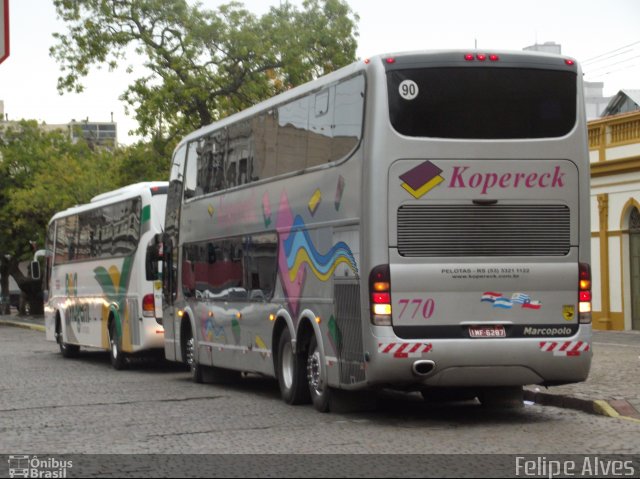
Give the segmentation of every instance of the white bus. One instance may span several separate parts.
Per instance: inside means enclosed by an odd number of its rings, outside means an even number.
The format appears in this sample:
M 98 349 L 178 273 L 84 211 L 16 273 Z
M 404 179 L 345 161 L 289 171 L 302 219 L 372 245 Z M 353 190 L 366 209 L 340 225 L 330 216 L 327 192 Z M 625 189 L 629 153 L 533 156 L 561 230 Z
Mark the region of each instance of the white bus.
M 161 284 L 147 281 L 145 271 L 145 247 L 153 236 L 163 231 L 168 182 L 148 182 L 132 185 L 94 197 L 89 204 L 73 207 L 54 215 L 49 224 L 47 236 L 47 262 L 45 282 L 48 286 L 48 297 L 45 307 L 46 339 L 58 342 L 63 357 L 76 357 L 80 347 L 102 348 L 110 351 L 111 363 L 118 370 L 126 366 L 128 354 L 163 348 L 163 328 L 161 324 Z
M 490 402 L 521 398 L 523 384 L 553 385 L 584 381 L 591 363 L 589 168 L 581 70 L 574 60 L 561 56 L 524 52 L 437 51 L 380 56 L 361 61 L 187 135 L 178 146 L 172 160 L 165 235 L 156 241 L 163 247 L 165 352 L 167 359 L 187 362 L 196 381 L 208 374 L 254 372 L 277 378 L 286 403 L 312 402 L 319 411 L 328 411 L 334 391 L 391 388 L 421 390 L 426 398 L 453 392 Z

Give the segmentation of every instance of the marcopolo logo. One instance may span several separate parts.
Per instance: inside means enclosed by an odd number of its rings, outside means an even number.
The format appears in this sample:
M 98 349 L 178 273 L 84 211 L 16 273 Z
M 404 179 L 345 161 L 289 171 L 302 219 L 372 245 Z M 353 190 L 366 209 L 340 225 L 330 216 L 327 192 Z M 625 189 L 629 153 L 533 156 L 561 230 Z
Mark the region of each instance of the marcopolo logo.
M 440 184 L 449 189 L 464 189 L 475 190 L 484 196 L 495 189 L 501 190 L 514 189 L 562 189 L 567 185 L 566 174 L 559 165 L 546 170 L 530 171 L 497 172 L 487 171 L 479 172 L 471 166 L 454 166 L 450 172 L 443 174 L 443 170 L 430 161 L 427 160 L 398 177 L 402 180 L 401 186 L 415 198 L 419 199 Z
M 572 334 L 573 330 L 568 327 L 532 327 L 528 326 L 524 328 L 524 335 L 529 336 L 567 336 Z

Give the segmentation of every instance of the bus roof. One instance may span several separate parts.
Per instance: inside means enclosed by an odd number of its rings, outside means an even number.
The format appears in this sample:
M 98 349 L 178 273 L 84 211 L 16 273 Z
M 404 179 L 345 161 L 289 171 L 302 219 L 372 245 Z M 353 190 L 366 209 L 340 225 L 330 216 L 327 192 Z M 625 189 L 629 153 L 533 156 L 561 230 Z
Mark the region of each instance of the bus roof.
M 481 50 L 473 49 L 465 50 L 430 50 L 389 53 L 376 55 L 366 59 L 362 59 L 310 82 L 301 85 L 213 123 L 202 127 L 185 136 L 176 147 L 176 150 L 184 144 L 217 130 L 293 99 L 322 88 L 342 78 L 348 77 L 356 73 L 367 69 L 375 63 L 382 62 L 389 58 L 400 60 L 400 64 L 405 66 L 418 61 L 442 63 L 448 63 L 469 64 L 468 59 L 465 63 L 465 55 L 473 55 L 475 63 L 485 63 L 484 60 L 477 60 L 479 55 L 483 54 L 487 56 L 486 64 L 493 63 L 488 59 L 488 55 L 494 55 L 503 60 L 508 60 L 510 66 L 526 67 L 535 65 L 548 67 L 552 65 L 558 66 L 566 61 L 572 62 L 571 65 L 578 64 L 574 59 L 564 55 L 543 52 L 500 50 Z
M 154 188 L 168 188 L 169 183 L 166 181 L 154 181 L 152 182 L 142 182 L 130 185 L 94 196 L 89 203 L 74 206 L 62 211 L 58 212 L 52 217 L 51 221 L 63 217 L 73 214 L 89 210 L 137 196 L 142 192 L 146 190 L 150 190 Z

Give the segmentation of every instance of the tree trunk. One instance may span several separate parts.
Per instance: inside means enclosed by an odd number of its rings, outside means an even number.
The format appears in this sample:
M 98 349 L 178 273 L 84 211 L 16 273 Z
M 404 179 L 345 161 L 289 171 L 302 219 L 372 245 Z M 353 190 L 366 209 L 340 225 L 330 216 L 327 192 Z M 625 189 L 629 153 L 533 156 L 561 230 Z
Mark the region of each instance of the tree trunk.
M 9 279 L 9 262 L 6 258 L 2 257 L 0 260 L 0 314 L 5 315 L 10 314 L 10 302 Z
M 40 315 L 44 314 L 43 290 L 42 285 L 42 279 L 35 280 L 25 275 L 20 271 L 17 260 L 13 258 L 9 261 L 9 272 L 16 282 L 22 293 L 20 303 L 19 314 L 24 315 L 28 314 L 35 315 Z

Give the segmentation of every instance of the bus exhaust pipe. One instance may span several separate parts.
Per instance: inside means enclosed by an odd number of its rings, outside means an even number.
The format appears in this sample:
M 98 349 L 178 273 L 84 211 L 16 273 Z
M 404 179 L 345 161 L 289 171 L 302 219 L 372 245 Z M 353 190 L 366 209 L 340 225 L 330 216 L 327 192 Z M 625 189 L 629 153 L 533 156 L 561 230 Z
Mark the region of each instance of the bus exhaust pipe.
M 413 363 L 412 368 L 413 373 L 418 376 L 425 376 L 431 373 L 435 368 L 435 362 L 430 360 L 418 360 Z

